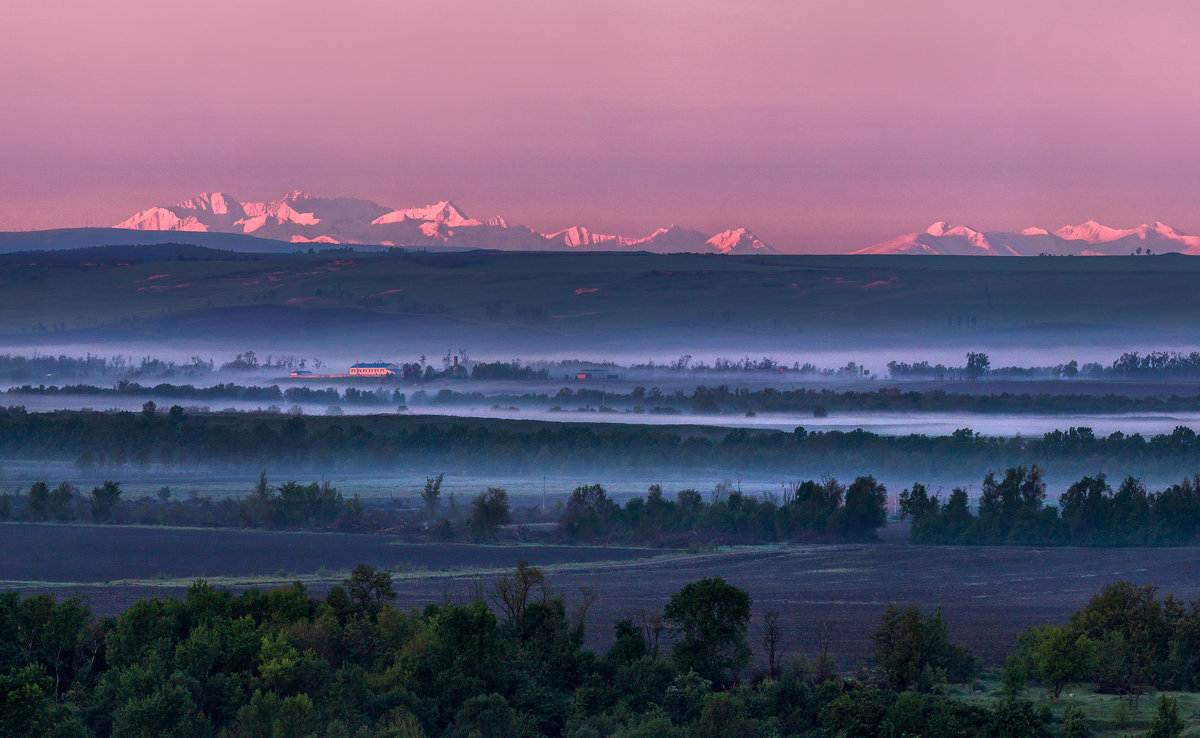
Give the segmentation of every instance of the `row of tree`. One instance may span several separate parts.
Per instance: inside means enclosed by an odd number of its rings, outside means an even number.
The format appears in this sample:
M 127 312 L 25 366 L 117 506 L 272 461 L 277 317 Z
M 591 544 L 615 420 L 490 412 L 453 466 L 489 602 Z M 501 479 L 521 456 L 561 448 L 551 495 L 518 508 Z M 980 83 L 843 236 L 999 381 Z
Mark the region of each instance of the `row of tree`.
M 151 386 L 123 379 L 111 387 L 89 384 L 13 386 L 4 391 L 15 396 L 29 395 L 142 397 L 160 400 L 205 402 L 232 401 L 290 404 L 333 404 L 389 406 L 461 405 L 476 406 L 483 404 L 538 409 L 578 410 L 603 408 L 627 412 L 764 413 L 808 414 L 819 408 L 825 411 L 1013 413 L 1040 413 L 1063 414 L 1200 411 L 1200 395 L 1132 395 L 1073 393 L 985 393 L 903 390 L 898 387 L 884 387 L 872 391 L 820 389 L 733 388 L 728 385 L 700 385 L 689 391 L 662 392 L 658 387 L 635 387 L 627 393 L 584 387 L 564 387 L 556 392 L 460 392 L 445 387 L 435 392 L 417 391 L 408 396 L 400 390 L 378 387 L 374 389 L 262 385 L 223 383 L 208 386 L 162 383 Z M 494 379 L 535 370 L 507 365 L 477 364 L 474 368 Z
M 1200 377 L 1200 352 L 1182 352 L 1152 351 L 1145 354 L 1137 352 L 1125 352 L 1109 365 L 1089 361 L 1081 366 L 1075 359 L 1055 366 L 1025 367 L 1013 366 L 992 368 L 989 356 L 981 352 L 968 352 L 965 366 L 959 367 L 925 361 L 907 362 L 891 361 L 886 365 L 892 378 L 956 378 L 977 379 L 987 375 L 1000 378 L 1025 378 L 1048 377 L 1073 378 L 1081 376 L 1089 378 L 1187 379 Z
M 573 469 L 593 473 L 616 468 L 646 470 L 657 468 L 751 470 L 792 475 L 797 468 L 815 467 L 841 474 L 868 466 L 908 475 L 936 466 L 948 473 L 1009 465 L 1053 462 L 1059 474 L 1096 469 L 1097 460 L 1138 473 L 1178 473 L 1193 470 L 1200 443 L 1194 430 L 1180 426 L 1171 433 L 1147 437 L 1117 433 L 1100 438 L 1084 427 L 1033 438 L 987 437 L 966 429 L 942 436 L 888 436 L 860 430 L 812 432 L 800 427 L 791 432 L 737 429 L 719 432 L 670 426 L 535 422 L 517 425 L 489 419 L 431 418 L 400 415 L 365 415 L 351 418 L 230 413 L 190 414 L 177 405 L 164 414 L 155 408 L 143 413 L 74 411 L 30 413 L 21 408 L 0 408 L 0 457 L 75 461 L 81 472 L 109 469 L 203 466 L 207 468 L 239 469 L 286 465 L 295 469 L 390 468 L 403 464 L 430 466 L 470 465 L 497 471 Z
M 322 389 L 298 386 L 282 389 L 277 385 L 243 385 L 232 383 L 221 383 L 199 387 L 189 384 L 170 384 L 144 385 L 128 380 L 121 380 L 111 387 L 83 384 L 59 385 L 25 385 L 9 387 L 5 393 L 17 395 L 31 395 L 151 397 L 174 400 L 267 402 L 290 403 L 343 403 L 351 405 L 405 405 L 406 395 L 399 390 L 378 388 L 372 390 L 349 387 L 341 391 L 332 387 Z M 146 406 L 154 409 L 157 405 L 151 400 Z
M 52 488 L 44 481 L 33 482 L 25 495 L 7 493 L 0 494 L 0 520 L 44 521 L 63 522 L 78 521 L 178 525 L 226 525 L 277 528 L 359 528 L 364 518 L 364 507 L 357 494 L 347 499 L 329 482 L 304 484 L 291 480 L 275 487 L 268 484 L 264 473 L 252 494 L 239 498 L 230 498 L 215 502 L 208 498 L 173 499 L 170 487 L 161 487 L 155 496 L 128 500 L 119 482 L 108 480 L 96 486 L 86 496 L 67 480 Z
M 792 485 L 780 495 L 768 493 L 758 497 L 747 495 L 727 484 L 717 487 L 708 503 L 696 489 L 681 489 L 672 501 L 666 497 L 660 485 L 651 486 L 646 497 L 634 497 L 621 506 L 611 499 L 601 485 L 580 486 L 573 491 L 559 520 L 560 529 L 568 539 L 616 539 L 662 544 L 684 534 L 688 540 L 717 538 L 727 542 L 756 542 L 804 539 L 871 540 L 886 522 L 886 488 L 871 476 L 862 476 L 847 487 L 831 477 L 819 482 L 811 480 Z
M 556 538 L 571 541 L 626 541 L 662 545 L 720 541 L 728 543 L 805 539 L 836 540 L 871 540 L 886 521 L 886 488 L 872 477 L 859 477 L 848 487 L 831 478 L 794 484 L 781 495 L 749 496 L 723 481 L 706 502 L 699 490 L 685 489 L 669 500 L 659 485 L 652 486 L 645 497 L 633 497 L 621 507 L 600 484 L 579 486 L 553 511 L 527 509 L 519 512 L 521 522 L 557 522 Z M 120 506 L 122 491 L 119 482 L 106 481 L 84 499 L 69 481 L 52 488 L 41 480 L 31 485 L 26 495 L 0 494 L 0 520 L 18 519 L 32 522 L 84 520 L 171 525 L 233 525 L 259 527 L 415 531 L 413 514 L 381 505 L 368 506 L 356 495 L 346 498 L 329 482 L 270 484 L 264 470 L 250 495 L 216 501 L 198 498 L 175 500 L 169 487 L 162 487 L 154 497 L 143 497 Z M 421 495 L 427 532 L 444 539 L 461 536 L 488 541 L 516 519 L 506 489 L 489 487 L 461 507 L 452 496 L 442 499 L 442 475 L 428 478 Z
M 912 518 L 911 539 L 918 543 L 1070 545 L 1094 546 L 1187 545 L 1200 541 L 1200 474 L 1152 493 L 1138 478 L 1129 476 L 1114 490 L 1103 473 L 1083 477 L 1069 486 L 1060 497 L 1056 506 L 1046 505 L 1046 485 L 1039 467 L 1010 467 L 999 478 L 993 471 L 984 476 L 977 508 L 973 510 L 966 490 L 956 487 L 944 502 L 919 482 L 900 494 L 900 512 Z

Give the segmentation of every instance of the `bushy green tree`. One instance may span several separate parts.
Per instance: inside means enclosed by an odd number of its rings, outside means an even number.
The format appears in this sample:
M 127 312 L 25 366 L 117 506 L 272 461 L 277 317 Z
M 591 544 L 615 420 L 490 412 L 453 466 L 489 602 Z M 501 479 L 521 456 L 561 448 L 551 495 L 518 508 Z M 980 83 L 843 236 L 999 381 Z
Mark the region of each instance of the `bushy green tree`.
M 1068 704 L 1064 709 L 1060 733 L 1063 738 L 1088 738 L 1091 734 L 1091 729 L 1084 710 L 1076 704 Z
M 899 692 L 908 691 L 928 692 L 940 681 L 963 682 L 971 677 L 976 667 L 976 659 L 968 648 L 949 642 L 939 608 L 927 616 L 913 604 L 901 610 L 889 603 L 878 629 L 871 635 L 874 646 L 872 659 L 880 668 L 889 687 Z
M 441 507 L 441 491 L 444 475 L 440 473 L 435 477 L 430 477 L 426 478 L 424 487 L 421 493 L 421 498 L 427 514 L 432 517 L 438 513 Z
M 343 586 L 350 601 L 356 608 L 375 614 L 384 602 L 396 599 L 396 593 L 392 587 L 393 576 L 385 570 L 376 569 L 364 563 L 360 563 L 354 567 L 349 577 L 343 580 Z
M 569 537 L 594 536 L 603 534 L 620 509 L 608 496 L 604 486 L 597 484 L 576 487 L 568 499 L 559 525 Z
M 67 518 L 70 513 L 70 504 L 78 492 L 77 488 L 68 482 L 62 481 L 50 494 L 50 512 L 56 518 L 62 520 Z
M 716 683 L 724 683 L 732 670 L 744 667 L 750 663 L 751 654 L 746 638 L 746 632 L 751 614 L 752 601 L 748 593 L 718 578 L 707 578 L 687 585 L 672 596 L 664 609 L 664 617 L 674 628 L 677 635 L 673 650 L 675 662 L 682 672 L 694 671 L 702 677 Z
M 100 486 L 93 487 L 90 498 L 92 518 L 99 521 L 107 520 L 113 509 L 120 500 L 122 491 L 118 482 L 107 480 Z
M 1033 628 L 1021 636 L 1018 642 L 1018 653 L 1027 658 L 1039 680 L 1057 701 L 1066 685 L 1087 679 L 1094 670 L 1096 663 L 1096 644 L 1086 635 L 1066 626 L 1042 626 Z
M 1174 697 L 1166 695 L 1159 698 L 1146 738 L 1180 738 L 1186 725 L 1179 713 L 1178 700 Z
M 30 486 L 28 501 L 28 505 L 30 516 L 36 520 L 41 520 L 45 518 L 49 510 L 50 492 L 48 485 L 43 481 L 38 481 Z
M 501 488 L 490 487 L 472 500 L 472 509 L 470 521 L 470 526 L 477 536 L 481 538 L 489 539 L 494 537 L 498 528 L 511 522 L 511 511 L 507 491 Z

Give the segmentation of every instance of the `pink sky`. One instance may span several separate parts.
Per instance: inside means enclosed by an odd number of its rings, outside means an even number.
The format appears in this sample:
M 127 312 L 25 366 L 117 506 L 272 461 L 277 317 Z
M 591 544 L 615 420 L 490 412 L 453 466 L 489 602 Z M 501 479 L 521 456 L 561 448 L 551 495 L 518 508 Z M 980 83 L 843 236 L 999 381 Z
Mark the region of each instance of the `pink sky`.
M 580 223 L 598 231 L 639 234 L 672 222 L 709 231 L 745 225 L 783 251 L 846 251 L 945 219 L 985 229 L 1058 226 L 1094 218 L 1119 227 L 1159 219 L 1190 233 L 1200 232 L 1199 57 L 1194 43 L 1200 4 L 1188 2 L 869 2 L 587 0 L 393 2 L 48 0 L 0 6 L 0 229 L 111 224 L 143 208 L 219 188 L 243 199 L 272 199 L 296 188 L 408 207 L 450 197 L 472 216 L 496 214 L 546 231 Z

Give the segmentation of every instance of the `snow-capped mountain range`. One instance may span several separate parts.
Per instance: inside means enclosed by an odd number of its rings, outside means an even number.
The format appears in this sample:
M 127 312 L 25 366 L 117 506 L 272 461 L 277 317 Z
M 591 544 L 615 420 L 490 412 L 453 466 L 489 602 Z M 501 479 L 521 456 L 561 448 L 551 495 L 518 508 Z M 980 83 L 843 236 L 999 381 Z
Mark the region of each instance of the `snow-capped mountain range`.
M 856 254 L 990 255 L 1013 256 L 1032 256 L 1044 254 L 1065 255 L 1126 255 L 1138 253 L 1161 253 L 1176 252 L 1200 256 L 1200 236 L 1186 235 L 1158 221 L 1128 229 L 1114 229 L 1093 221 L 1061 228 L 1053 232 L 1034 227 L 1017 232 L 999 231 L 982 232 L 963 226 L 955 226 L 940 220 L 921 233 L 908 234 L 858 250 Z
M 732 229 L 713 236 L 673 225 L 639 238 L 595 233 L 579 225 L 554 233 L 541 233 L 524 226 L 510 226 L 501 216 L 480 220 L 469 217 L 449 200 L 419 208 L 393 209 L 362 199 L 320 197 L 298 190 L 272 202 L 241 202 L 221 192 L 205 193 L 173 206 L 149 208 L 114 226 L 119 229 L 235 233 L 296 243 L 363 244 L 403 247 L 449 246 L 513 250 L 529 250 L 690 252 L 732 254 L 777 253 L 745 228 Z

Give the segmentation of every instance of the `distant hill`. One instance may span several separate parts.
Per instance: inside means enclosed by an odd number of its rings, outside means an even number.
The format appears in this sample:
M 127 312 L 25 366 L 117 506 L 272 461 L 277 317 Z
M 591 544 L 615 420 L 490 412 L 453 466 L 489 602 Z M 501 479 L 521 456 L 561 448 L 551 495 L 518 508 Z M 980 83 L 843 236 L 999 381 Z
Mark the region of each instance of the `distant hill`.
M 552 233 L 541 233 L 525 226 L 511 225 L 500 215 L 480 220 L 467 216 L 454 202 L 447 200 L 420 207 L 394 209 L 363 199 L 322 197 L 298 190 L 272 202 L 242 202 L 222 192 L 205 193 L 171 206 L 157 206 L 146 209 L 117 224 L 116 228 L 140 232 L 171 232 L 247 234 L 294 244 L 371 244 L 387 246 L 428 248 L 447 247 L 528 251 L 643 251 L 657 253 L 705 253 L 738 254 L 776 253 L 772 248 L 742 227 L 711 235 L 673 225 L 641 237 L 600 234 L 579 225 Z
M 11 265 L 31 265 L 54 266 L 77 265 L 99 265 L 112 266 L 174 261 L 245 261 L 259 258 L 256 254 L 230 251 L 180 243 L 158 243 L 154 244 L 131 244 L 96 246 L 71 249 L 41 249 L 0 253 L 0 264 Z
M 75 228 L 35 231 L 0 232 L 0 253 L 52 250 L 62 250 L 115 245 L 129 245 L 140 246 L 170 243 L 183 243 L 206 248 L 245 253 L 291 253 L 297 250 L 297 245 L 274 240 L 238 234 L 193 232 L 187 233 L 166 233 L 154 231 L 134 231 L 112 228 Z
M 1078 256 L 1153 254 L 1173 252 L 1200 256 L 1200 237 L 1184 234 L 1158 221 L 1128 229 L 1114 229 L 1091 220 L 1077 226 L 1065 226 L 1052 233 L 1042 228 L 1028 228 L 1018 232 L 998 231 L 981 232 L 965 226 L 956 226 L 941 220 L 920 233 L 911 233 L 858 250 L 855 254 L 977 255 L 1000 256 L 1074 255 Z
M 983 259 L 962 257 L 916 259 L 900 256 L 755 256 L 730 259 L 714 254 L 680 254 L 474 251 L 367 254 L 228 254 L 187 245 L 150 246 L 0 257 L 0 343 L 10 346 L 116 345 L 121 349 L 165 341 L 184 353 L 200 345 L 282 352 L 340 350 L 345 357 L 426 353 L 461 348 L 503 357 L 552 353 L 591 359 L 626 352 L 637 359 L 713 351 L 719 355 L 818 353 L 837 346 L 876 349 L 884 346 L 953 345 L 957 354 L 1003 345 L 1106 345 L 1119 351 L 1152 344 L 1176 347 L 1199 346 L 1200 260 L 1183 257 Z M 150 260 L 144 256 L 158 248 L 169 258 Z

